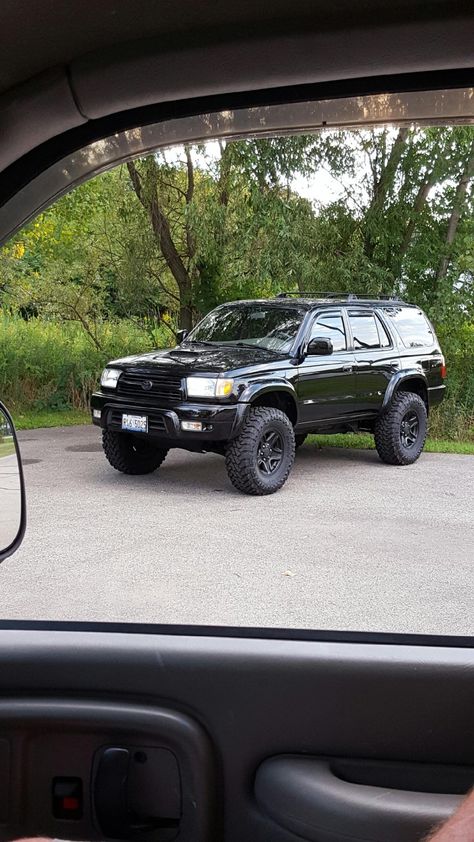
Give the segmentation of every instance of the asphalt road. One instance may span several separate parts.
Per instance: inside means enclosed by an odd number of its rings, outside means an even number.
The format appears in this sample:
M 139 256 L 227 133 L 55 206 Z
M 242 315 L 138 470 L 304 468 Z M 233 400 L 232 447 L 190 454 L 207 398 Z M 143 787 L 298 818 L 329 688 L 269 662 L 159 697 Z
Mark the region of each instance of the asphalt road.
M 283 491 L 265 498 L 245 497 L 232 489 L 221 457 L 173 451 L 156 475 L 129 478 L 114 471 L 104 459 L 96 427 L 74 428 L 29 431 L 20 434 L 28 493 L 29 525 L 23 547 L 0 567 L 1 611 L 3 618 L 255 625 L 462 634 L 474 634 L 474 555 L 473 542 L 474 456 L 426 454 L 410 468 L 387 467 L 371 452 L 302 447 L 291 476 Z

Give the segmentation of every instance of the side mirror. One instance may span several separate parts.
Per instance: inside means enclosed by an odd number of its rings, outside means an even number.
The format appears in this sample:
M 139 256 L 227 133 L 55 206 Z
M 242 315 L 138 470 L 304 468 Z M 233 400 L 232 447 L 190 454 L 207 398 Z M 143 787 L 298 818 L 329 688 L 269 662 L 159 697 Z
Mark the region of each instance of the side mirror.
M 24 481 L 20 455 L 17 438 L 12 419 L 8 411 L 0 401 L 0 562 L 16 551 L 22 542 L 26 525 L 26 507 Z
M 308 356 L 317 355 L 329 355 L 333 353 L 333 345 L 331 340 L 327 338 L 323 337 L 314 337 L 310 342 L 308 346 L 307 353 Z
M 177 344 L 181 344 L 185 339 L 188 335 L 189 331 L 185 329 L 180 329 L 182 330 L 177 331 L 176 338 Z

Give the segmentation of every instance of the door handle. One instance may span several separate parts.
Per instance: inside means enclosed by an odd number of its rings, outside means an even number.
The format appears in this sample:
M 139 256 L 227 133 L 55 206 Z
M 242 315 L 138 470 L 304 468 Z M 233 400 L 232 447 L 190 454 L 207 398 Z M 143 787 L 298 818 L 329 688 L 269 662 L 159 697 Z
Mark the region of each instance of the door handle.
M 98 766 L 94 790 L 95 810 L 100 827 L 105 836 L 115 839 L 126 839 L 130 830 L 131 818 L 128 809 L 127 788 L 128 774 L 130 762 L 130 754 L 128 750 L 123 748 L 108 748 L 103 753 Z
M 172 770 L 166 762 L 156 782 L 156 788 L 165 799 L 168 808 L 164 815 L 158 816 L 154 814 L 158 807 L 159 798 L 157 794 L 146 804 L 142 802 L 138 810 L 131 795 L 130 780 L 132 757 L 129 749 L 120 747 L 108 747 L 102 752 L 99 759 L 93 788 L 95 813 L 101 830 L 104 836 L 112 839 L 139 840 L 160 829 L 175 829 L 179 827 L 180 799 L 176 792 L 176 782 L 173 786 L 173 778 L 177 778 L 178 768 Z M 160 749 L 147 749 L 151 760 L 160 753 Z M 165 793 L 166 787 L 171 788 L 171 792 Z M 153 762 L 145 766 L 153 766 Z M 164 777 L 168 771 L 168 778 Z M 166 755 L 171 754 L 165 750 Z
M 407 790 L 349 782 L 338 776 L 331 761 L 297 756 L 282 756 L 268 759 L 260 767 L 256 775 L 255 792 L 257 802 L 280 826 L 310 842 L 332 842 L 349 838 L 362 842 L 376 839 L 380 842 L 416 842 L 431 830 L 433 826 L 449 818 L 461 801 L 461 796 Z M 474 770 L 469 770 L 471 785 L 474 779 Z M 465 793 L 470 788 L 466 780 Z M 364 768 L 361 761 L 358 768 Z
M 352 372 L 353 370 L 353 365 L 349 364 L 344 364 L 341 370 L 344 372 Z

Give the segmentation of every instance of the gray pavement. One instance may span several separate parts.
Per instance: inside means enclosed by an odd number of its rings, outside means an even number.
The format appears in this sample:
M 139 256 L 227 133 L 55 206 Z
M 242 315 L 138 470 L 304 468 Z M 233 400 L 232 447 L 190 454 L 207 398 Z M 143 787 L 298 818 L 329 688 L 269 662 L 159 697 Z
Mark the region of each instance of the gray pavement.
M 474 456 L 424 454 L 416 465 L 406 468 L 385 467 L 373 452 L 321 449 L 306 445 L 299 451 L 292 475 L 282 492 L 263 498 L 246 497 L 234 491 L 227 478 L 222 457 L 173 451 L 158 473 L 144 477 L 126 477 L 111 469 L 101 451 L 98 429 L 90 426 L 20 433 L 29 502 L 29 523 L 23 547 L 0 567 L 1 616 L 5 618 L 255 625 L 458 634 L 474 634 L 474 557 L 473 542 Z
M 6 444 L 5 449 L 0 446 L 0 545 L 3 550 L 15 541 L 19 531 L 21 520 L 21 499 L 20 480 L 18 462 L 13 441 L 5 442 L 0 440 L 0 445 Z M 7 448 L 13 451 L 8 454 Z

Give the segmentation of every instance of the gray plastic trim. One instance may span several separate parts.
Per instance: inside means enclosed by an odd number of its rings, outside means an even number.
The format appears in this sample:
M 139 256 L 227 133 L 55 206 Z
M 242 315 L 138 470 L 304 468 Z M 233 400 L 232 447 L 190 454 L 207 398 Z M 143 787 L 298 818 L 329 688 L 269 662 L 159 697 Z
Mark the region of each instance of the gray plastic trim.
M 94 746 L 89 756 L 91 773 L 94 754 L 104 743 L 114 745 L 134 744 L 153 745 L 169 749 L 177 759 L 181 781 L 182 797 L 182 814 L 178 839 L 187 842 L 213 839 L 218 820 L 215 787 L 214 751 L 206 732 L 192 717 L 173 708 L 112 700 L 98 700 L 78 698 L 58 699 L 56 695 L 42 698 L 1 698 L 0 703 L 0 733 L 8 736 L 13 760 L 10 790 L 14 796 L 10 801 L 11 813 L 7 830 L 8 837 L 37 833 L 40 812 L 51 816 L 50 825 L 41 824 L 40 832 L 55 833 L 58 829 L 45 803 L 35 812 L 35 793 L 25 793 L 24 786 L 35 770 L 41 770 L 41 759 L 34 747 L 36 737 L 51 734 L 52 738 L 67 737 L 79 735 L 83 744 Z M 100 839 L 101 835 L 92 826 L 70 825 L 67 838 L 86 838 Z M 84 782 L 87 793 L 91 781 L 87 778 Z M 17 765 L 21 756 L 22 769 Z M 0 830 L 0 838 L 4 838 L 4 831 Z
M 0 629 L 0 695 L 11 700 L 49 699 L 75 706 L 79 723 L 81 710 L 73 700 L 86 700 L 88 704 L 157 708 L 184 713 L 205 728 L 216 754 L 218 804 L 224 815 L 224 830 L 215 837 L 226 842 L 294 842 L 294 834 L 274 824 L 255 802 L 254 785 L 256 770 L 270 756 L 292 753 L 318 757 L 363 758 L 429 764 L 474 766 L 474 648 L 449 645 L 346 642 L 248 637 L 225 637 L 217 632 L 186 633 L 128 632 L 126 626 L 116 632 L 104 630 Z M 72 718 L 71 713 L 63 734 L 67 735 Z M 18 707 L 17 716 L 21 716 L 26 707 Z
M 163 37 L 125 44 L 83 57 L 71 63 L 71 82 L 82 112 L 93 119 L 147 104 L 220 94 L 361 77 L 381 76 L 400 72 L 400 62 L 403 55 L 403 72 L 419 72 L 472 66 L 472 17 L 467 15 L 449 19 L 409 20 L 389 24 L 375 19 L 371 25 L 360 25 L 356 15 L 352 19 L 348 16 L 332 29 L 312 27 L 309 21 L 306 30 L 264 37 L 256 31 L 252 37 L 237 39 L 229 28 L 225 41 L 210 42 L 203 38 L 199 44 L 175 46 Z
M 408 791 L 376 785 L 370 786 L 343 780 L 334 773 L 329 760 L 307 757 L 284 756 L 267 759 L 260 767 L 256 775 L 255 792 L 258 803 L 278 824 L 310 842 L 329 842 L 346 837 L 358 842 L 416 842 L 435 826 L 449 818 L 463 799 L 460 795 Z
M 36 77 L 0 97 L 0 122 L 1 132 L 0 155 L 0 171 L 37 146 L 61 133 L 84 123 L 86 119 L 78 109 L 71 90 L 65 68 L 55 68 Z
M 262 137 L 288 133 L 292 134 L 331 128 L 368 126 L 388 123 L 433 125 L 474 122 L 474 87 L 449 90 L 425 91 L 374 95 L 233 110 L 227 110 L 136 127 L 97 141 L 64 158 L 43 172 L 0 207 L 0 244 L 7 240 L 25 224 L 63 195 L 97 174 L 135 157 L 146 154 L 154 150 L 186 142 L 197 142 L 218 138 L 230 140 L 245 137 Z

